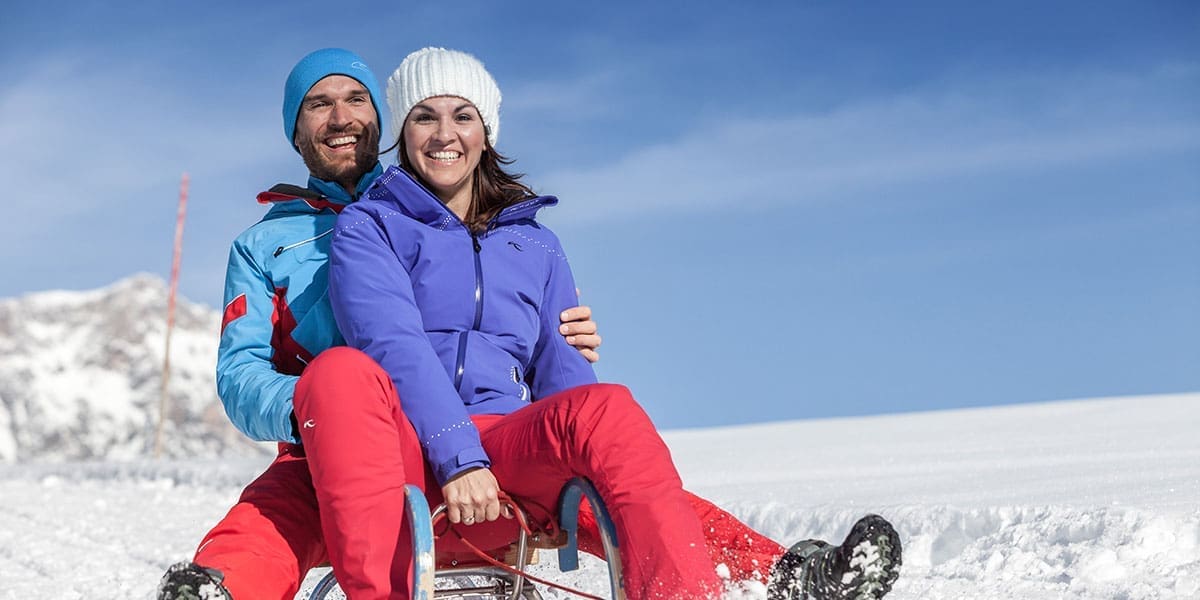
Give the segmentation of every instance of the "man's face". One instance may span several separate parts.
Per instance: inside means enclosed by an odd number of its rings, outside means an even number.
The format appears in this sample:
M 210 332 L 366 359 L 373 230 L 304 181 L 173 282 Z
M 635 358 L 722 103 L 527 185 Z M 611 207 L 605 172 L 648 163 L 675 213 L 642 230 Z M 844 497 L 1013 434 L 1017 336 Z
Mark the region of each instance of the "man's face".
M 374 167 L 378 159 L 379 126 L 369 92 L 362 84 L 353 78 L 341 75 L 332 75 L 322 79 L 311 88 L 303 99 L 297 119 L 294 142 L 311 174 L 317 178 L 338 183 L 352 194 L 359 179 Z

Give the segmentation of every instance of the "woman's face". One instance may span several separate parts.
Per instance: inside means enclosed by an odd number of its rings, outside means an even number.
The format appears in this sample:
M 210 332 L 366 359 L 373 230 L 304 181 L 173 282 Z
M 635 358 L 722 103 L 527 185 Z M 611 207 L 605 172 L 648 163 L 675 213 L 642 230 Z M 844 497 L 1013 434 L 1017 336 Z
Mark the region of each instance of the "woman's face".
M 403 127 L 403 135 L 408 160 L 415 172 L 441 200 L 454 208 L 469 206 L 474 173 L 484 151 L 486 135 L 482 119 L 475 106 L 463 98 L 452 96 L 438 96 L 426 99 L 414 106 L 407 117 Z

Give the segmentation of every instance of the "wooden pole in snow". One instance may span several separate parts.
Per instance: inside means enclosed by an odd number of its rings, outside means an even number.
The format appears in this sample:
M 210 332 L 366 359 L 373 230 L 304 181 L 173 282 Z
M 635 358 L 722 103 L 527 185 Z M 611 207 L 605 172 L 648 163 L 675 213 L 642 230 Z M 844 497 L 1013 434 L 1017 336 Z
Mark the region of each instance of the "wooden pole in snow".
M 170 371 L 170 344 L 174 321 L 178 283 L 182 249 L 182 241 L 187 200 L 189 178 L 186 172 L 182 174 L 174 242 L 173 258 L 169 285 L 164 358 L 158 421 L 155 433 L 154 448 L 154 454 L 156 458 L 161 456 L 163 431 L 168 402 Z

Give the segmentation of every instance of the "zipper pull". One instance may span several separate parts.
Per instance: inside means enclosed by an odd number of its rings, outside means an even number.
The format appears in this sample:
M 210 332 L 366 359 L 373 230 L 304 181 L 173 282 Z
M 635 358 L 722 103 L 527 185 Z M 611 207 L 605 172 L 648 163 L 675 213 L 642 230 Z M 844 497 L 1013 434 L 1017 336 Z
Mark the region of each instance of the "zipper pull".
M 273 257 L 277 258 L 284 250 L 284 246 L 280 246 L 273 252 Z
M 474 250 L 477 254 L 481 252 L 481 246 L 477 234 L 473 233 L 471 234 L 473 245 Z

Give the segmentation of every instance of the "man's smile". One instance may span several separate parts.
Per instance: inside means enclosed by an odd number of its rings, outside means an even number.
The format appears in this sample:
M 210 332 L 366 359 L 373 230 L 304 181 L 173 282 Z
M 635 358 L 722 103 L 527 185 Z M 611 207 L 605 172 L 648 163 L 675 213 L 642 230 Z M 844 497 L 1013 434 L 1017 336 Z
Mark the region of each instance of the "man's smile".
M 359 139 L 359 135 L 356 134 L 352 135 L 343 135 L 336 137 L 325 139 L 325 145 L 336 150 L 341 149 L 351 148 L 356 145 Z

